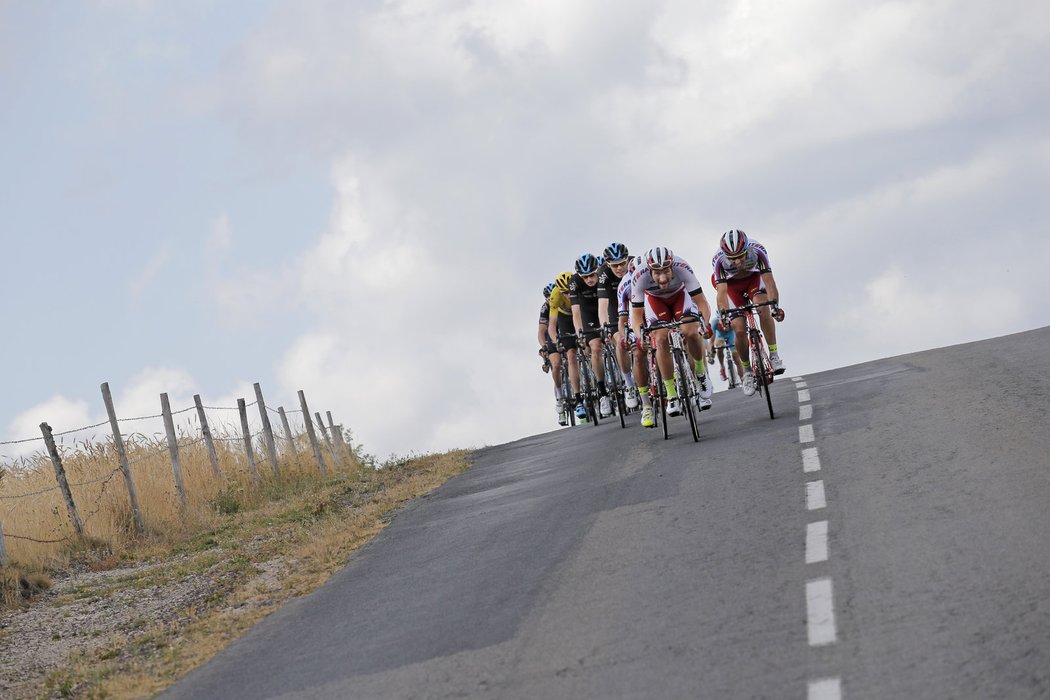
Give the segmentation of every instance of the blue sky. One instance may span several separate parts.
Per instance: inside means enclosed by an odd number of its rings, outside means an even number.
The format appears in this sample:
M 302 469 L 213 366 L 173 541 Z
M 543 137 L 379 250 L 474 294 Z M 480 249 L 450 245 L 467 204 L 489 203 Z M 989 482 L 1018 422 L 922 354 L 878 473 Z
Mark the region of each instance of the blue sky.
M 157 391 L 167 390 L 178 407 L 196 392 L 230 403 L 260 380 L 273 404 L 293 405 L 299 387 L 378 453 L 493 443 L 551 428 L 550 388 L 533 348 L 540 287 L 578 255 L 619 239 L 636 251 L 663 243 L 705 270 L 721 230 L 742 227 L 769 247 L 789 317 L 781 329 L 783 355 L 793 374 L 1045 325 L 1050 284 L 1029 261 L 1050 253 L 1044 230 L 1050 181 L 1050 10 L 1036 3 L 676 2 L 397 0 L 386 2 L 181 2 L 103 0 L 75 3 L 0 2 L 0 134 L 0 231 L 5 263 L 0 440 L 34 436 L 41 419 L 61 430 L 100 418 L 99 382 L 111 381 L 122 413 L 155 413 Z

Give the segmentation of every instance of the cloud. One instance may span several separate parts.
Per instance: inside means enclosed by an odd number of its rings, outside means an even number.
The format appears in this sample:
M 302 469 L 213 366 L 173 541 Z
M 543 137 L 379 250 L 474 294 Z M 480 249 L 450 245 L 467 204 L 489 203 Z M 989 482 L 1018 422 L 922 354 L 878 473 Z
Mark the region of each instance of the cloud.
M 172 252 L 170 244 L 164 244 L 137 272 L 129 282 L 129 296 L 133 303 L 140 302 L 146 289 L 154 283 L 168 265 L 172 257 Z

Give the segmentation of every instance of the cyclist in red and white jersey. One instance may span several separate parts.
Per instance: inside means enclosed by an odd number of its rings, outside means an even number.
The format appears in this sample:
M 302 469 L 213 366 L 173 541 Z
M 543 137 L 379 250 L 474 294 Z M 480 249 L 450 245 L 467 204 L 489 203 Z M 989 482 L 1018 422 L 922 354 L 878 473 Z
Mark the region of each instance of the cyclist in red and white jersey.
M 765 247 L 749 237 L 742 230 L 734 229 L 723 234 L 719 248 L 712 260 L 714 271 L 712 278 L 717 294 L 716 303 L 720 312 L 726 312 L 733 308 L 745 305 L 744 293 L 748 295 L 751 302 L 760 303 L 771 300 L 776 304 L 779 300 L 779 294 Z M 774 319 L 783 320 L 783 311 L 775 304 L 772 313 L 769 306 L 759 308 L 760 324 L 769 348 L 770 361 L 775 375 L 783 374 L 785 370 L 784 361 L 779 357 Z M 755 393 L 755 380 L 748 351 L 748 339 L 744 317 L 737 317 L 732 320 L 732 326 L 736 336 L 736 346 L 744 368 L 741 387 L 747 396 Z
M 687 317 L 709 319 L 710 306 L 691 266 L 666 247 L 654 247 L 645 255 L 645 265 L 636 269 L 633 275 L 631 305 L 631 323 L 636 336 L 641 337 L 642 326 L 657 321 L 675 321 Z M 704 337 L 711 337 L 710 326 L 700 323 L 686 323 L 679 329 L 694 363 L 694 370 L 699 386 L 703 409 L 710 408 L 712 390 L 706 374 L 705 351 L 699 326 L 704 325 Z M 673 363 L 667 329 L 653 333 L 659 370 L 663 377 L 668 399 L 668 415 L 680 415 L 682 408 L 673 377 Z M 639 390 L 644 396 L 648 388 L 639 386 Z

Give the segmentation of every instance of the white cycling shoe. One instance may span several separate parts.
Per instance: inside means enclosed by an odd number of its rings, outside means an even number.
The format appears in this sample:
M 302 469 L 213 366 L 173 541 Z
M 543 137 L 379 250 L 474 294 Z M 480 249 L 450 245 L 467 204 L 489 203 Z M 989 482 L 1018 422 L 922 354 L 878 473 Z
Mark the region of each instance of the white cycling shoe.
M 712 383 L 706 371 L 705 373 L 700 375 L 696 375 L 697 382 L 699 387 L 699 394 L 701 398 L 706 400 L 711 398 L 713 392 L 712 387 Z
M 711 408 L 712 404 L 712 400 L 709 398 L 705 398 L 702 396 L 697 396 L 697 405 L 700 410 L 707 410 Z
M 638 408 L 640 402 L 635 389 L 627 389 L 625 392 L 625 404 L 628 409 L 632 410 Z
M 667 415 L 672 416 L 677 416 L 682 414 L 682 409 L 681 400 L 679 397 L 676 397 L 668 399 L 667 410 Z
M 772 352 L 769 356 L 770 363 L 772 367 L 774 375 L 781 375 L 786 371 L 784 363 L 777 352 Z
M 611 403 L 608 396 L 601 396 L 599 402 L 599 411 L 600 417 L 604 418 L 612 415 Z
M 744 395 L 749 396 L 755 395 L 756 387 L 756 382 L 754 373 L 752 369 L 749 368 L 745 370 L 742 379 L 742 388 Z

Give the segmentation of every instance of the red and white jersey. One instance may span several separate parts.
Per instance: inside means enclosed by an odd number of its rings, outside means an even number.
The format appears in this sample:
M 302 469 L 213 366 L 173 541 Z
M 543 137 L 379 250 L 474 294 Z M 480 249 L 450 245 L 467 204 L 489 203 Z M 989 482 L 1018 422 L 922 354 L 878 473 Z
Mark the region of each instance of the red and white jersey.
M 744 255 L 733 261 L 719 248 L 712 260 L 712 266 L 714 270 L 713 279 L 715 285 L 733 279 L 742 278 L 757 273 L 771 272 L 768 254 L 764 246 L 752 239 L 745 250 Z
M 633 276 L 629 274 L 625 274 L 618 285 L 616 293 L 617 303 L 618 316 L 628 316 L 630 305 L 633 286 Z
M 676 255 L 671 266 L 673 276 L 667 288 L 661 288 L 654 280 L 650 269 L 645 265 L 638 267 L 632 277 L 632 292 L 631 301 L 633 306 L 640 307 L 644 304 L 646 295 L 662 299 L 671 299 L 679 295 L 684 289 L 690 296 L 703 291 L 691 266 L 683 259 Z

